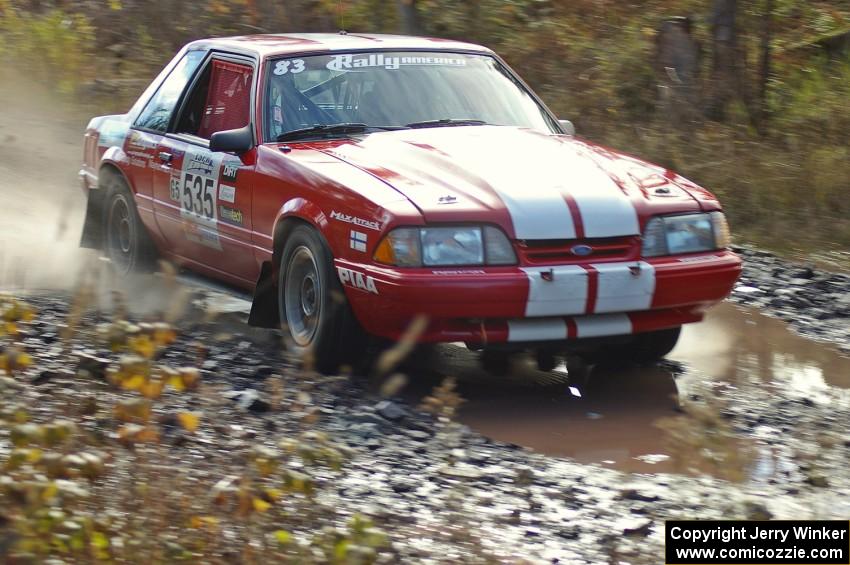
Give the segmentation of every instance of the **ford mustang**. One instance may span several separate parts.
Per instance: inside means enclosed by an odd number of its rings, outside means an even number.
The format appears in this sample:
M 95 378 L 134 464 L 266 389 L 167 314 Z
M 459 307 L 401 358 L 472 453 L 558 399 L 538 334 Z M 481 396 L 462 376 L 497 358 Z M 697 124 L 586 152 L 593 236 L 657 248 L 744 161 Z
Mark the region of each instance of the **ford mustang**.
M 188 44 L 170 62 L 126 114 L 96 117 L 87 126 L 81 181 L 88 200 L 82 245 L 101 248 L 121 274 L 148 267 L 157 256 L 254 293 L 250 323 L 284 328 L 296 351 L 311 350 L 324 371 L 355 359 L 366 335 L 397 341 L 418 314 L 428 320 L 420 342 L 462 342 L 495 358 L 522 349 L 536 354 L 542 369 L 552 367 L 555 356 L 570 352 L 606 358 L 655 360 L 673 349 L 682 324 L 701 320 L 707 308 L 727 296 L 740 272 L 740 259 L 727 249 L 730 235 L 722 208 L 713 194 L 667 169 L 579 139 L 497 55 L 482 46 L 445 40 L 343 33 L 251 36 L 203 40 Z

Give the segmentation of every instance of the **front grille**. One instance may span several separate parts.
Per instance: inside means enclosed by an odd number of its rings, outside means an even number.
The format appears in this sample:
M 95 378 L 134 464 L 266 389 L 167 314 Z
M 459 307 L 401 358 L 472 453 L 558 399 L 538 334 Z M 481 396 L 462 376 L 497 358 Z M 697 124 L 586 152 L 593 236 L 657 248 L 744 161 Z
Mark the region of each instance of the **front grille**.
M 624 237 L 562 240 L 520 240 L 516 244 L 521 263 L 531 265 L 566 264 L 573 263 L 584 263 L 593 261 L 632 260 L 639 258 L 640 246 L 640 239 L 637 235 Z M 589 255 L 580 256 L 573 253 L 572 249 L 578 245 L 585 245 L 590 247 L 592 251 Z

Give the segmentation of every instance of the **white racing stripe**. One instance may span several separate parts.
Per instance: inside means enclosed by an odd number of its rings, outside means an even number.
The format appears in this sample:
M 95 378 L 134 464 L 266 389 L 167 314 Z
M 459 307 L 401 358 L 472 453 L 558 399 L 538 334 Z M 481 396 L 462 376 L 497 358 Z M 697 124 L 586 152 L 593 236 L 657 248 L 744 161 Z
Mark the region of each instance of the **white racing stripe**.
M 643 261 L 637 262 L 626 262 L 595 264 L 592 265 L 598 273 L 597 297 L 594 313 L 625 312 L 650 309 L 655 289 L 655 268 L 650 264 Z M 637 275 L 632 274 L 629 267 L 640 266 L 640 270 Z
M 517 239 L 574 239 L 576 235 L 573 219 L 560 186 L 564 170 L 557 158 L 535 159 L 530 163 L 517 160 L 517 141 L 521 141 L 523 154 L 536 155 L 539 151 L 550 152 L 559 146 L 548 137 L 520 132 L 516 128 L 502 127 L 463 127 L 464 135 L 457 135 L 457 128 L 436 128 L 412 132 L 412 143 L 426 143 L 434 147 L 455 166 L 470 172 L 488 185 L 504 205 L 510 215 Z M 404 133 L 397 136 L 371 136 L 364 145 L 380 147 L 385 159 L 396 159 L 407 176 L 416 177 L 415 171 L 405 170 L 404 163 L 410 163 L 410 144 L 398 145 L 398 139 L 404 139 Z M 465 180 L 455 179 L 458 188 L 464 189 Z
M 574 319 L 576 324 L 578 338 L 584 338 L 632 334 L 632 326 L 630 318 L 625 314 L 598 314 L 587 316 L 577 317 Z
M 515 159 L 516 132 L 510 128 L 496 128 L 467 129 L 481 139 L 475 141 L 452 135 L 441 135 L 436 129 L 434 133 L 442 138 L 435 146 L 456 158 L 458 164 L 472 171 L 486 181 L 498 195 L 509 211 L 517 239 L 575 239 L 576 233 L 571 213 L 560 189 L 555 181 L 554 168 L 560 165 L 557 161 L 551 162 L 549 167 L 526 166 Z M 534 146 L 541 144 L 536 137 L 529 136 L 526 142 Z M 535 147 L 523 147 L 524 151 L 535 152 Z M 498 148 L 510 154 L 500 155 Z
M 564 175 L 567 180 L 564 186 L 565 192 L 573 198 L 577 205 L 583 224 L 585 238 L 598 238 L 631 235 L 636 235 L 640 233 L 637 213 L 632 203 L 610 176 L 597 166 L 589 157 L 564 148 L 560 162 L 568 173 Z
M 583 314 L 585 310 L 588 291 L 588 273 L 584 268 L 575 265 L 548 267 L 532 267 L 522 268 L 529 280 L 529 292 L 525 312 L 525 316 L 550 316 Z M 551 272 L 552 280 L 544 280 L 541 274 Z
M 565 320 L 560 318 L 551 318 L 547 319 L 530 319 L 508 320 L 508 341 L 512 342 L 529 341 L 563 340 L 567 338 L 567 326 Z

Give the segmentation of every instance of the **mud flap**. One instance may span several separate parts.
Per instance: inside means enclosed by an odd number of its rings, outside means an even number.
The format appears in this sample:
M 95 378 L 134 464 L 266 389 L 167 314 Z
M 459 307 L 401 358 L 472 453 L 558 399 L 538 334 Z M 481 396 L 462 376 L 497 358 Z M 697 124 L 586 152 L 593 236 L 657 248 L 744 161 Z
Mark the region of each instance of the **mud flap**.
M 80 248 L 101 249 L 103 245 L 103 190 L 88 190 L 86 213 L 80 243 Z
M 259 327 L 279 329 L 280 324 L 277 293 L 272 272 L 272 266 L 271 262 L 265 262 L 262 266 L 260 275 L 255 290 L 251 309 L 248 320 L 248 324 L 252 326 Z

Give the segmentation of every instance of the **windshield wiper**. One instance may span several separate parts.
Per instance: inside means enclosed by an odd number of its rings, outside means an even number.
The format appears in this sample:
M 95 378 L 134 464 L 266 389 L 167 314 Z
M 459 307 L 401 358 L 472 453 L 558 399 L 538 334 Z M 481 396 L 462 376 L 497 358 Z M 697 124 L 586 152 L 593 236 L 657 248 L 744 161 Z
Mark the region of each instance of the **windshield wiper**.
M 372 129 L 389 131 L 404 128 L 393 126 L 375 126 L 362 123 L 339 123 L 335 124 L 317 124 L 313 126 L 297 129 L 282 133 L 276 137 L 276 142 L 291 141 L 316 136 L 362 133 Z
M 410 123 L 405 126 L 409 128 L 425 128 L 434 127 L 457 126 L 464 126 L 487 125 L 486 121 L 475 119 L 437 119 L 433 120 L 429 120 Z

